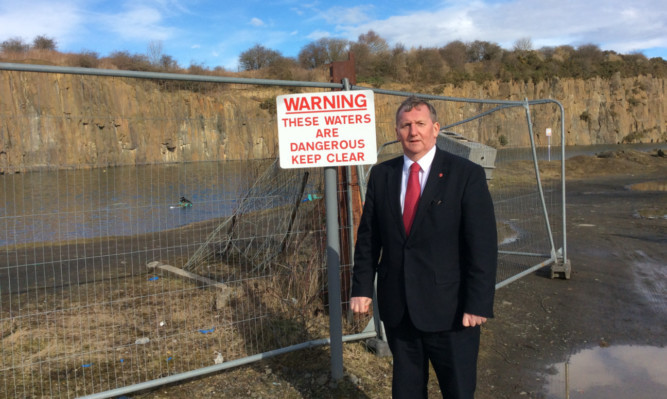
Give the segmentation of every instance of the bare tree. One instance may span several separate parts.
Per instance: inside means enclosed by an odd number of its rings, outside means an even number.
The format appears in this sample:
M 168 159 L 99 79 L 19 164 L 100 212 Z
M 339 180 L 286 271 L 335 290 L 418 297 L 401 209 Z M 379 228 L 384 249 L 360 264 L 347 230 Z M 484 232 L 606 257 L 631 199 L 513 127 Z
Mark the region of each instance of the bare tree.
M 312 69 L 332 62 L 346 59 L 349 42 L 343 39 L 329 38 L 322 38 L 305 46 L 300 52 L 298 56 L 299 63 L 302 67 Z
M 352 42 L 349 49 L 354 55 L 356 72 L 358 81 L 368 81 L 371 79 L 378 81 L 382 80 L 385 76 L 383 76 L 385 71 L 389 71 L 391 67 L 387 64 L 391 55 L 387 42 L 371 29 L 366 33 L 360 35 L 357 42 Z
M 467 44 L 467 48 L 468 62 L 474 62 L 496 60 L 501 58 L 503 53 L 502 49 L 499 45 L 485 41 L 480 41 L 478 40 Z
M 461 41 L 456 41 L 451 42 L 439 50 L 441 56 L 450 68 L 459 71 L 463 71 L 467 58 L 467 48 L 465 44 Z
M 579 57 L 593 60 L 594 61 L 599 62 L 603 60 L 604 56 L 598 45 L 589 43 L 587 44 L 583 44 L 577 47 L 575 54 Z
M 294 71 L 298 69 L 297 61 L 293 58 L 289 57 L 283 57 L 281 56 L 273 61 L 269 66 L 269 76 L 274 79 L 289 80 L 294 80 Z
M 17 37 L 13 37 L 6 40 L 1 43 L 0 47 L 4 53 L 18 53 L 27 52 L 30 46 L 24 42 L 23 38 Z
M 407 78 L 407 63 L 408 53 L 406 47 L 401 43 L 397 43 L 394 47 L 391 52 L 389 68 L 389 74 L 394 80 L 401 81 Z
M 330 62 L 326 48 L 321 41 L 324 39 L 320 39 L 320 41 L 310 43 L 305 46 L 301 50 L 298 55 L 299 64 L 303 67 L 309 69 L 316 68 L 329 62 Z
M 420 47 L 411 52 L 412 67 L 410 69 L 414 81 L 426 83 L 440 83 L 444 76 L 444 62 L 438 50 L 434 48 L 424 48 Z
M 44 35 L 39 35 L 34 38 L 32 48 L 39 50 L 48 50 L 55 51 L 57 46 L 55 39 L 48 37 Z
M 546 57 L 549 58 L 553 57 L 556 51 L 556 48 L 551 46 L 545 46 L 541 48 L 538 51 Z
M 532 40 L 528 37 L 524 37 L 524 38 L 517 39 L 514 43 L 513 50 L 516 51 L 523 52 L 527 51 L 531 51 L 533 48 Z
M 175 70 L 179 68 L 177 61 L 173 59 L 173 57 L 169 55 L 163 54 L 160 58 L 159 63 L 158 63 L 161 68 L 168 71 L 173 70 Z
M 151 40 L 148 45 L 147 56 L 151 64 L 156 65 L 160 65 L 162 59 L 163 53 L 163 45 L 162 41 L 158 40 Z
M 147 71 L 151 70 L 151 64 L 149 61 L 147 56 L 142 54 L 131 54 L 126 51 L 114 51 L 108 56 L 108 60 L 113 64 L 121 70 Z
M 70 61 L 72 66 L 88 68 L 94 68 L 98 67 L 99 63 L 99 57 L 98 53 L 93 51 L 87 50 L 83 50 L 74 56 Z
M 350 52 L 354 53 L 355 63 L 355 68 L 358 82 L 360 78 L 365 78 L 373 74 L 374 57 L 370 50 L 368 45 L 364 43 L 354 42 L 350 44 Z
M 562 46 L 557 46 L 554 50 L 553 57 L 559 61 L 563 62 L 571 58 L 575 51 L 574 47 L 573 47 L 569 45 L 560 45 Z
M 385 52 L 389 50 L 389 46 L 386 40 L 381 37 L 375 32 L 373 30 L 369 30 L 366 34 L 361 34 L 358 39 L 359 43 L 367 45 L 371 53 L 376 53 Z
M 327 51 L 331 62 L 336 61 L 346 60 L 347 58 L 349 46 L 349 41 L 341 39 L 332 38 L 327 40 Z
M 241 53 L 239 60 L 240 66 L 243 70 L 256 70 L 270 66 L 271 63 L 283 56 L 280 53 L 274 50 L 269 49 L 261 45 L 258 44 L 253 47 Z

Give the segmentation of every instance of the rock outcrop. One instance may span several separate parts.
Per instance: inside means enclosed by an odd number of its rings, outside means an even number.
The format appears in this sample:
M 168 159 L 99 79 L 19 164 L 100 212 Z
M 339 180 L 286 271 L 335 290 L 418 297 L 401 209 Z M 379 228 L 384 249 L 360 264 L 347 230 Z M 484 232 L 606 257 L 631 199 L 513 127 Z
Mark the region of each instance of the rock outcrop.
M 289 92 L 287 88 L 153 81 L 136 79 L 25 72 L 0 71 L 0 174 L 44 168 L 71 168 L 211 160 L 233 160 L 276 157 L 278 149 L 277 123 L 275 115 L 275 96 Z M 617 76 L 610 80 L 596 79 L 585 80 L 563 79 L 537 83 L 509 82 L 465 83 L 458 87 L 448 85 L 439 87 L 435 94 L 459 98 L 476 98 L 520 101 L 524 99 L 555 99 L 563 104 L 565 111 L 565 139 L 567 145 L 606 144 L 624 142 L 662 142 L 667 141 L 665 80 L 648 76 L 623 79 Z M 453 129 L 473 140 L 495 145 L 526 146 L 530 144 L 524 107 L 503 110 Z M 545 129 L 552 128 L 552 145 L 560 145 L 560 113 L 558 107 L 552 104 L 530 106 L 536 144 L 546 145 Z M 395 109 L 401 97 L 375 95 L 378 144 L 394 140 L 393 122 Z M 445 125 L 479 114 L 493 106 L 464 102 L 447 102 L 438 105 L 441 123 Z

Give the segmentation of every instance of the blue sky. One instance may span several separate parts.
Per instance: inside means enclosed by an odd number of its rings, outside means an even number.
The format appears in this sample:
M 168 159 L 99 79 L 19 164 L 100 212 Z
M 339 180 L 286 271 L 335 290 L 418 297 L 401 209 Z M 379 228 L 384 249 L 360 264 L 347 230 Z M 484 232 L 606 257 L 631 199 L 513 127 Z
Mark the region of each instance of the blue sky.
M 161 44 L 162 52 L 171 56 L 184 68 L 194 63 L 210 67 L 221 66 L 231 70 L 237 70 L 239 54 L 257 44 L 279 51 L 284 56 L 296 57 L 304 46 L 323 37 L 357 40 L 360 34 L 373 30 L 388 41 L 391 46 L 400 43 L 407 47 L 439 47 L 455 40 L 469 41 L 485 40 L 510 50 L 517 39 L 530 38 L 535 49 L 545 46 L 596 44 L 603 50 L 613 50 L 620 53 L 641 52 L 647 56 L 667 58 L 667 2 L 663 0 L 471 0 L 416 0 L 412 1 L 378 0 L 332 1 L 312 0 L 242 1 L 178 0 L 0 0 L 0 41 L 15 37 L 23 38 L 29 44 L 37 34 L 55 38 L 59 50 L 65 52 L 94 51 L 103 57 L 116 50 L 146 54 L 150 43 Z

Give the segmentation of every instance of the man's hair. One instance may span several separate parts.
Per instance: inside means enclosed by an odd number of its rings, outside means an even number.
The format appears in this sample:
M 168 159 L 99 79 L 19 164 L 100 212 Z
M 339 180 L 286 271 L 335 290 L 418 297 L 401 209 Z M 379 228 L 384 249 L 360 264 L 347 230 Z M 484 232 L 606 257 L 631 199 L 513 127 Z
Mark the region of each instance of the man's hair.
M 432 122 L 437 122 L 437 113 L 434 107 L 430 103 L 423 99 L 419 98 L 415 96 L 410 96 L 405 100 L 401 103 L 397 110 L 396 115 L 396 124 L 398 124 L 399 116 L 401 112 L 409 112 L 414 108 L 418 106 L 425 106 L 429 109 L 430 117 Z

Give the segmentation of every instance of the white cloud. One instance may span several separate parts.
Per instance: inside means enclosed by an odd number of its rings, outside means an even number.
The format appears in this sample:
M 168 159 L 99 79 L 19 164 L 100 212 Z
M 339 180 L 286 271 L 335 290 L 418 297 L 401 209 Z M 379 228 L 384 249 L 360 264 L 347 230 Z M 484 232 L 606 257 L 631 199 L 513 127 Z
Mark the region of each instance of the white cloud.
M 589 0 L 585 2 L 577 0 L 544 1 L 520 0 L 438 0 L 434 2 L 418 1 L 415 6 L 407 3 L 389 7 L 376 0 L 345 8 L 346 2 L 327 8 L 331 4 L 320 0 L 306 0 L 307 3 L 285 0 L 258 9 L 253 1 L 222 8 L 211 0 L 121 0 L 117 2 L 94 0 L 0 0 L 0 41 L 13 37 L 21 37 L 29 43 L 39 34 L 54 38 L 62 51 L 78 51 L 83 48 L 101 52 L 117 49 L 143 52 L 147 43 L 157 40 L 166 43 L 165 54 L 179 54 L 179 62 L 197 57 L 199 48 L 208 50 L 201 56 L 210 57 L 211 51 L 216 51 L 227 67 L 236 62 L 237 55 L 258 43 L 292 56 L 307 42 L 329 37 L 357 40 L 360 34 L 373 30 L 392 45 L 400 43 L 408 47 L 439 47 L 455 40 L 469 41 L 486 40 L 510 49 L 518 38 L 530 38 L 535 47 L 594 43 L 603 48 L 625 53 L 638 50 L 655 49 L 653 55 L 667 48 L 667 6 L 663 0 Z
M 306 36 L 309 39 L 314 41 L 322 38 L 326 38 L 332 36 L 329 32 L 318 30 L 312 32 Z
M 160 6 L 160 8 L 167 12 L 171 11 L 176 12 L 182 14 L 191 14 L 190 8 L 182 3 L 186 3 L 189 5 L 195 5 L 197 4 L 190 1 L 184 0 L 149 0 L 149 3 L 154 3 Z M 139 0 L 134 1 L 135 4 L 139 2 Z
M 174 29 L 164 24 L 164 18 L 162 12 L 156 8 L 138 4 L 129 6 L 128 9 L 123 12 L 115 14 L 103 14 L 99 15 L 99 19 L 108 31 L 116 33 L 120 37 L 125 40 L 135 40 L 139 39 L 144 41 L 155 40 L 166 40 L 173 36 L 175 31 Z
M 49 1 L 41 1 L 33 2 L 9 0 L 0 0 L 0 41 L 12 37 L 19 37 L 30 43 L 37 35 L 45 35 L 56 40 L 58 46 L 66 45 L 69 36 L 79 32 L 84 21 L 75 1 L 61 1 L 56 3 Z
M 509 48 L 519 38 L 529 37 L 537 47 L 549 43 L 553 45 L 594 43 L 605 49 L 612 49 L 623 52 L 638 48 L 667 47 L 667 8 L 661 0 L 639 0 L 630 5 L 624 0 L 591 0 L 584 2 L 573 0 L 564 0 L 557 2 L 536 2 L 532 0 L 511 0 L 504 2 L 447 2 L 443 7 L 426 12 L 420 11 L 392 16 L 381 20 L 367 21 L 358 24 L 346 22 L 337 26 L 337 30 L 350 40 L 356 40 L 358 35 L 373 30 L 392 44 L 401 43 L 409 47 L 426 46 L 442 46 L 454 40 L 472 41 L 485 39 Z
M 346 24 L 356 25 L 367 22 L 371 19 L 367 13 L 372 10 L 373 6 L 363 5 L 362 6 L 348 7 L 335 6 L 318 13 L 318 17 L 324 19 L 326 23 L 333 24 L 337 24 L 344 20 Z

